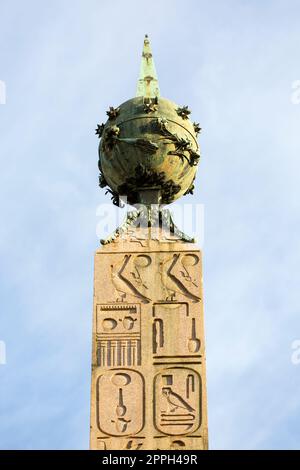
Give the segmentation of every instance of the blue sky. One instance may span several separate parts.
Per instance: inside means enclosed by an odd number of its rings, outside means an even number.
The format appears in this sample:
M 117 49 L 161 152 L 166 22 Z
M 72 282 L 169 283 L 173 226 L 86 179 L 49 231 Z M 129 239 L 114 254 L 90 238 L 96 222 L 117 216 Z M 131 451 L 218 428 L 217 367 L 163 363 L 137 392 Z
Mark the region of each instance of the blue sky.
M 0 365 L 0 449 L 88 449 L 93 269 L 93 253 L 98 245 L 96 208 L 108 200 L 98 188 L 96 123 L 104 121 L 108 105 L 117 105 L 135 95 L 144 33 L 150 36 L 162 95 L 180 104 L 188 104 L 204 129 L 200 139 L 202 158 L 194 197 L 185 200 L 205 205 L 204 281 L 210 447 L 214 449 L 300 449 L 300 365 L 291 363 L 292 342 L 300 337 L 299 267 L 300 263 L 299 205 L 300 106 L 291 101 L 293 81 L 300 80 L 299 47 L 299 1 L 188 0 L 138 1 L 54 0 L 50 2 L 0 0 L 0 79 L 6 83 L 6 105 L 0 105 L 0 154 L 2 165 L 0 188 L 1 223 L 0 228 L 0 340 L 6 343 L 7 365 Z

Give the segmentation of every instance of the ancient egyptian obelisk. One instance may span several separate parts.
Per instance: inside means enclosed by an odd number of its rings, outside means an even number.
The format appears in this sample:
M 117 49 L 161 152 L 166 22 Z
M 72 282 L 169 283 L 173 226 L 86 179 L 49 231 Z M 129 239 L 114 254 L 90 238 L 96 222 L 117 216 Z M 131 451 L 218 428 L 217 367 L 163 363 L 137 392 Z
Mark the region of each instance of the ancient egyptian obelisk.
M 106 188 L 115 204 L 125 197 L 132 208 L 123 224 L 108 238 L 102 241 L 102 247 L 95 252 L 93 334 L 90 448 L 99 450 L 140 449 L 154 450 L 183 449 L 208 449 L 205 360 L 201 253 L 190 237 L 178 229 L 165 206 L 182 196 L 193 191 L 196 172 L 200 156 L 197 136 L 200 131 L 199 125 L 191 122 L 189 107 L 181 106 L 161 97 L 148 37 L 144 41 L 141 69 L 136 96 L 117 107 L 109 107 L 107 123 L 97 126 L 96 134 L 101 138 L 99 148 L 99 185 Z

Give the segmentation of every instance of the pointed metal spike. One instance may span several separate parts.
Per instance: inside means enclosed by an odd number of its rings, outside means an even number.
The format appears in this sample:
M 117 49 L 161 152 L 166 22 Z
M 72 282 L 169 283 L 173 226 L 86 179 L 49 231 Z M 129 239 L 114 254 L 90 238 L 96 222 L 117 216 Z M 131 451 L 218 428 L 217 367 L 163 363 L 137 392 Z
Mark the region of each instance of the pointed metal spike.
M 141 97 L 152 98 L 159 97 L 160 95 L 159 85 L 154 62 L 152 57 L 152 53 L 149 40 L 148 35 L 145 35 L 144 42 L 140 72 L 140 74 L 137 86 L 136 97 Z

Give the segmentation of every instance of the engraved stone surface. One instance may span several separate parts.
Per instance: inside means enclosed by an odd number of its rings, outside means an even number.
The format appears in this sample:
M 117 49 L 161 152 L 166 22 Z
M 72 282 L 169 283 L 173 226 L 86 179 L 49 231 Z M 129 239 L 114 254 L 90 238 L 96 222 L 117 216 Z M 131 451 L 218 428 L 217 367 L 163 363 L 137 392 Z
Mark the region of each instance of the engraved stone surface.
M 208 448 L 207 427 L 205 362 L 203 316 L 201 253 L 194 244 L 144 239 L 142 244 L 135 242 L 129 235 L 120 242 L 111 242 L 95 252 L 93 347 L 91 402 L 91 448 L 104 450 L 125 449 L 131 450 L 204 449 Z
M 195 432 L 199 427 L 201 423 L 201 391 L 200 376 L 195 370 L 185 367 L 174 367 L 165 369 L 158 373 L 154 381 L 154 414 L 155 428 L 163 434 L 172 435 L 183 435 Z
M 97 380 L 96 392 L 97 404 L 96 408 L 97 416 L 97 423 L 99 431 L 107 435 L 116 436 L 123 436 L 136 434 L 143 429 L 144 421 L 144 381 L 143 377 L 139 372 L 127 369 L 113 369 L 100 374 Z

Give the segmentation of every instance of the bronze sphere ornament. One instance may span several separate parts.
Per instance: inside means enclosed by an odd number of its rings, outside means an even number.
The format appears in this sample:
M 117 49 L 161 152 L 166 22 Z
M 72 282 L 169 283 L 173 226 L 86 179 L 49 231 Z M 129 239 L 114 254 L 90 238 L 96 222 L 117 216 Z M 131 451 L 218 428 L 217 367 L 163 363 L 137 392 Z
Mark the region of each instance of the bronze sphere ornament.
M 110 193 L 113 204 L 120 206 L 124 200 L 129 204 L 137 207 L 146 206 L 147 220 L 148 227 L 154 221 L 155 215 L 151 206 L 155 205 L 163 206 L 169 204 L 187 194 L 192 194 L 198 165 L 200 158 L 200 152 L 197 137 L 201 129 L 198 123 L 193 123 L 190 119 L 191 110 L 186 106 L 180 106 L 167 99 L 160 97 L 158 82 L 148 37 L 146 35 L 144 42 L 140 75 L 138 83 L 136 97 L 129 100 L 116 107 L 109 107 L 106 113 L 108 117 L 106 123 L 97 126 L 96 135 L 100 138 L 98 167 L 100 172 L 99 179 L 99 186 Z M 132 222 L 143 210 L 128 213 L 125 225 Z M 120 234 L 120 227 L 114 235 L 101 243 L 107 243 Z M 180 232 L 180 237 L 186 241 L 192 240 Z M 158 217 L 162 219 L 162 209 L 158 209 Z M 171 220 L 171 231 L 177 229 Z

